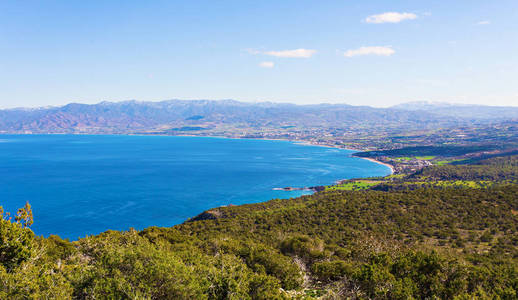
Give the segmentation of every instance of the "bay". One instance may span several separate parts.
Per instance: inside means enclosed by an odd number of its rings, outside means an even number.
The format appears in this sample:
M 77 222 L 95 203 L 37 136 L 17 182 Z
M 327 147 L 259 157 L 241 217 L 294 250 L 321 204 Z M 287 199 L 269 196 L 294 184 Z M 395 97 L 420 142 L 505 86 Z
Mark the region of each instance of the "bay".
M 276 198 L 286 199 L 309 193 L 304 191 L 280 191 L 272 189 L 284 187 L 302 187 L 331 184 L 340 179 L 390 175 L 389 167 L 351 156 L 355 151 L 306 145 L 284 141 L 198 137 L 99 135 L 0 135 L 0 205 L 13 214 L 28 201 L 32 206 L 34 217 L 33 231 L 38 235 L 56 234 L 64 238 L 75 239 L 109 230 L 141 229 L 151 226 L 172 226 L 213 207 L 261 202 Z

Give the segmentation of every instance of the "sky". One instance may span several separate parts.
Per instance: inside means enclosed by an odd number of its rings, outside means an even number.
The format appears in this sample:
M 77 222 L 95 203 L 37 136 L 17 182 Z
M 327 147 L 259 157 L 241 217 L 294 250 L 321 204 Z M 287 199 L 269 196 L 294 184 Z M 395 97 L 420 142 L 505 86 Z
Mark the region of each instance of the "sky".
M 312 0 L 160 1 L 75 1 L 36 1 L 0 0 L 0 108 L 60 105 L 72 102 L 91 103 L 128 100 L 155 101 L 170 99 L 232 99 L 252 102 L 267 101 L 303 104 L 318 103 L 342 103 L 383 107 L 411 101 L 425 101 L 518 106 L 518 0 L 481 1 L 477 0 L 436 1 L 414 0 L 364 0 L 316 1 Z

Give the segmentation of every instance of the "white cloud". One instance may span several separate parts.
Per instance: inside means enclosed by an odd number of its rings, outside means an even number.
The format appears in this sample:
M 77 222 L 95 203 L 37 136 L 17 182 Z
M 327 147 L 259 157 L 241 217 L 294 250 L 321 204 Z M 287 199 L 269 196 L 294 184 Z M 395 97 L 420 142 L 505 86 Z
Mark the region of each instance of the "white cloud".
M 273 68 L 275 66 L 274 62 L 268 61 L 264 61 L 266 62 L 261 62 L 259 65 L 260 67 L 265 68 Z
M 317 51 L 316 50 L 308 49 L 304 49 L 300 48 L 302 49 L 289 50 L 275 51 L 269 51 L 263 52 L 263 54 L 271 56 L 287 58 L 309 58 L 314 55 Z
M 365 22 L 370 23 L 376 24 L 387 23 L 398 23 L 405 20 L 413 20 L 418 18 L 417 14 L 409 13 L 387 12 L 386 13 L 368 16 L 365 20 Z
M 357 49 L 352 49 L 345 52 L 344 55 L 346 57 L 350 57 L 366 55 L 388 56 L 394 55 L 395 51 L 390 47 L 392 46 L 372 46 L 370 47 L 361 47 Z
M 312 57 L 316 52 L 317 54 L 317 50 L 300 48 L 298 49 L 291 50 L 269 51 L 260 50 L 248 48 L 249 49 L 243 49 L 247 52 L 252 55 L 265 55 L 284 58 L 308 58 Z
M 478 25 L 488 25 L 492 23 L 488 20 L 483 20 L 485 21 L 481 21 L 476 24 Z

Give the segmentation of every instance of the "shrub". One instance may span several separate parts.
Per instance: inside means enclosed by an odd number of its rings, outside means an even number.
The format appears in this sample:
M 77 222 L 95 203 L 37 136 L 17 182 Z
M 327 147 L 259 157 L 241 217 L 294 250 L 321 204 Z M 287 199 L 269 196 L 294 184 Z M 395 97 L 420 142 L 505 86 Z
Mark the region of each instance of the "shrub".
M 311 267 L 312 272 L 319 280 L 324 281 L 336 280 L 342 277 L 347 274 L 350 274 L 352 271 L 352 267 L 344 261 L 340 260 L 335 261 L 326 261 L 314 263 Z

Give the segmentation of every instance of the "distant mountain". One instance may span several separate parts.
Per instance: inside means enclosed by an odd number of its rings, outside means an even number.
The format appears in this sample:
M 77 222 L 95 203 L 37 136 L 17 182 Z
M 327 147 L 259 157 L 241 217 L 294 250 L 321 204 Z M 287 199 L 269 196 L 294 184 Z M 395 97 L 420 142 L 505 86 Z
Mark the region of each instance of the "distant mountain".
M 451 104 L 447 103 L 433 102 L 420 101 L 418 102 L 410 102 L 397 105 L 392 107 L 393 109 L 426 112 L 444 116 L 448 116 L 460 118 L 468 120 L 495 120 L 518 119 L 518 107 L 487 106 L 481 105 Z
M 159 102 L 141 102 L 135 101 L 113 102 L 102 102 L 94 105 L 73 103 L 59 107 L 50 107 L 34 109 L 12 109 L 0 110 L 0 132 L 7 133 L 136 133 L 154 131 L 182 131 L 184 127 L 194 131 L 213 128 L 285 128 L 289 127 L 306 128 L 358 128 L 373 127 L 385 129 L 425 129 L 466 124 L 478 118 L 487 119 L 483 108 L 475 107 L 454 107 L 459 113 L 448 114 L 448 109 L 437 107 L 420 109 L 416 106 L 409 107 L 377 108 L 339 104 L 300 105 L 267 102 L 259 103 L 248 103 L 231 100 L 170 100 Z M 503 110 L 499 117 L 513 115 L 508 111 Z M 491 111 L 496 112 L 496 108 L 491 107 Z M 479 113 L 471 114 L 472 110 Z M 464 113 L 459 112 L 464 109 Z

